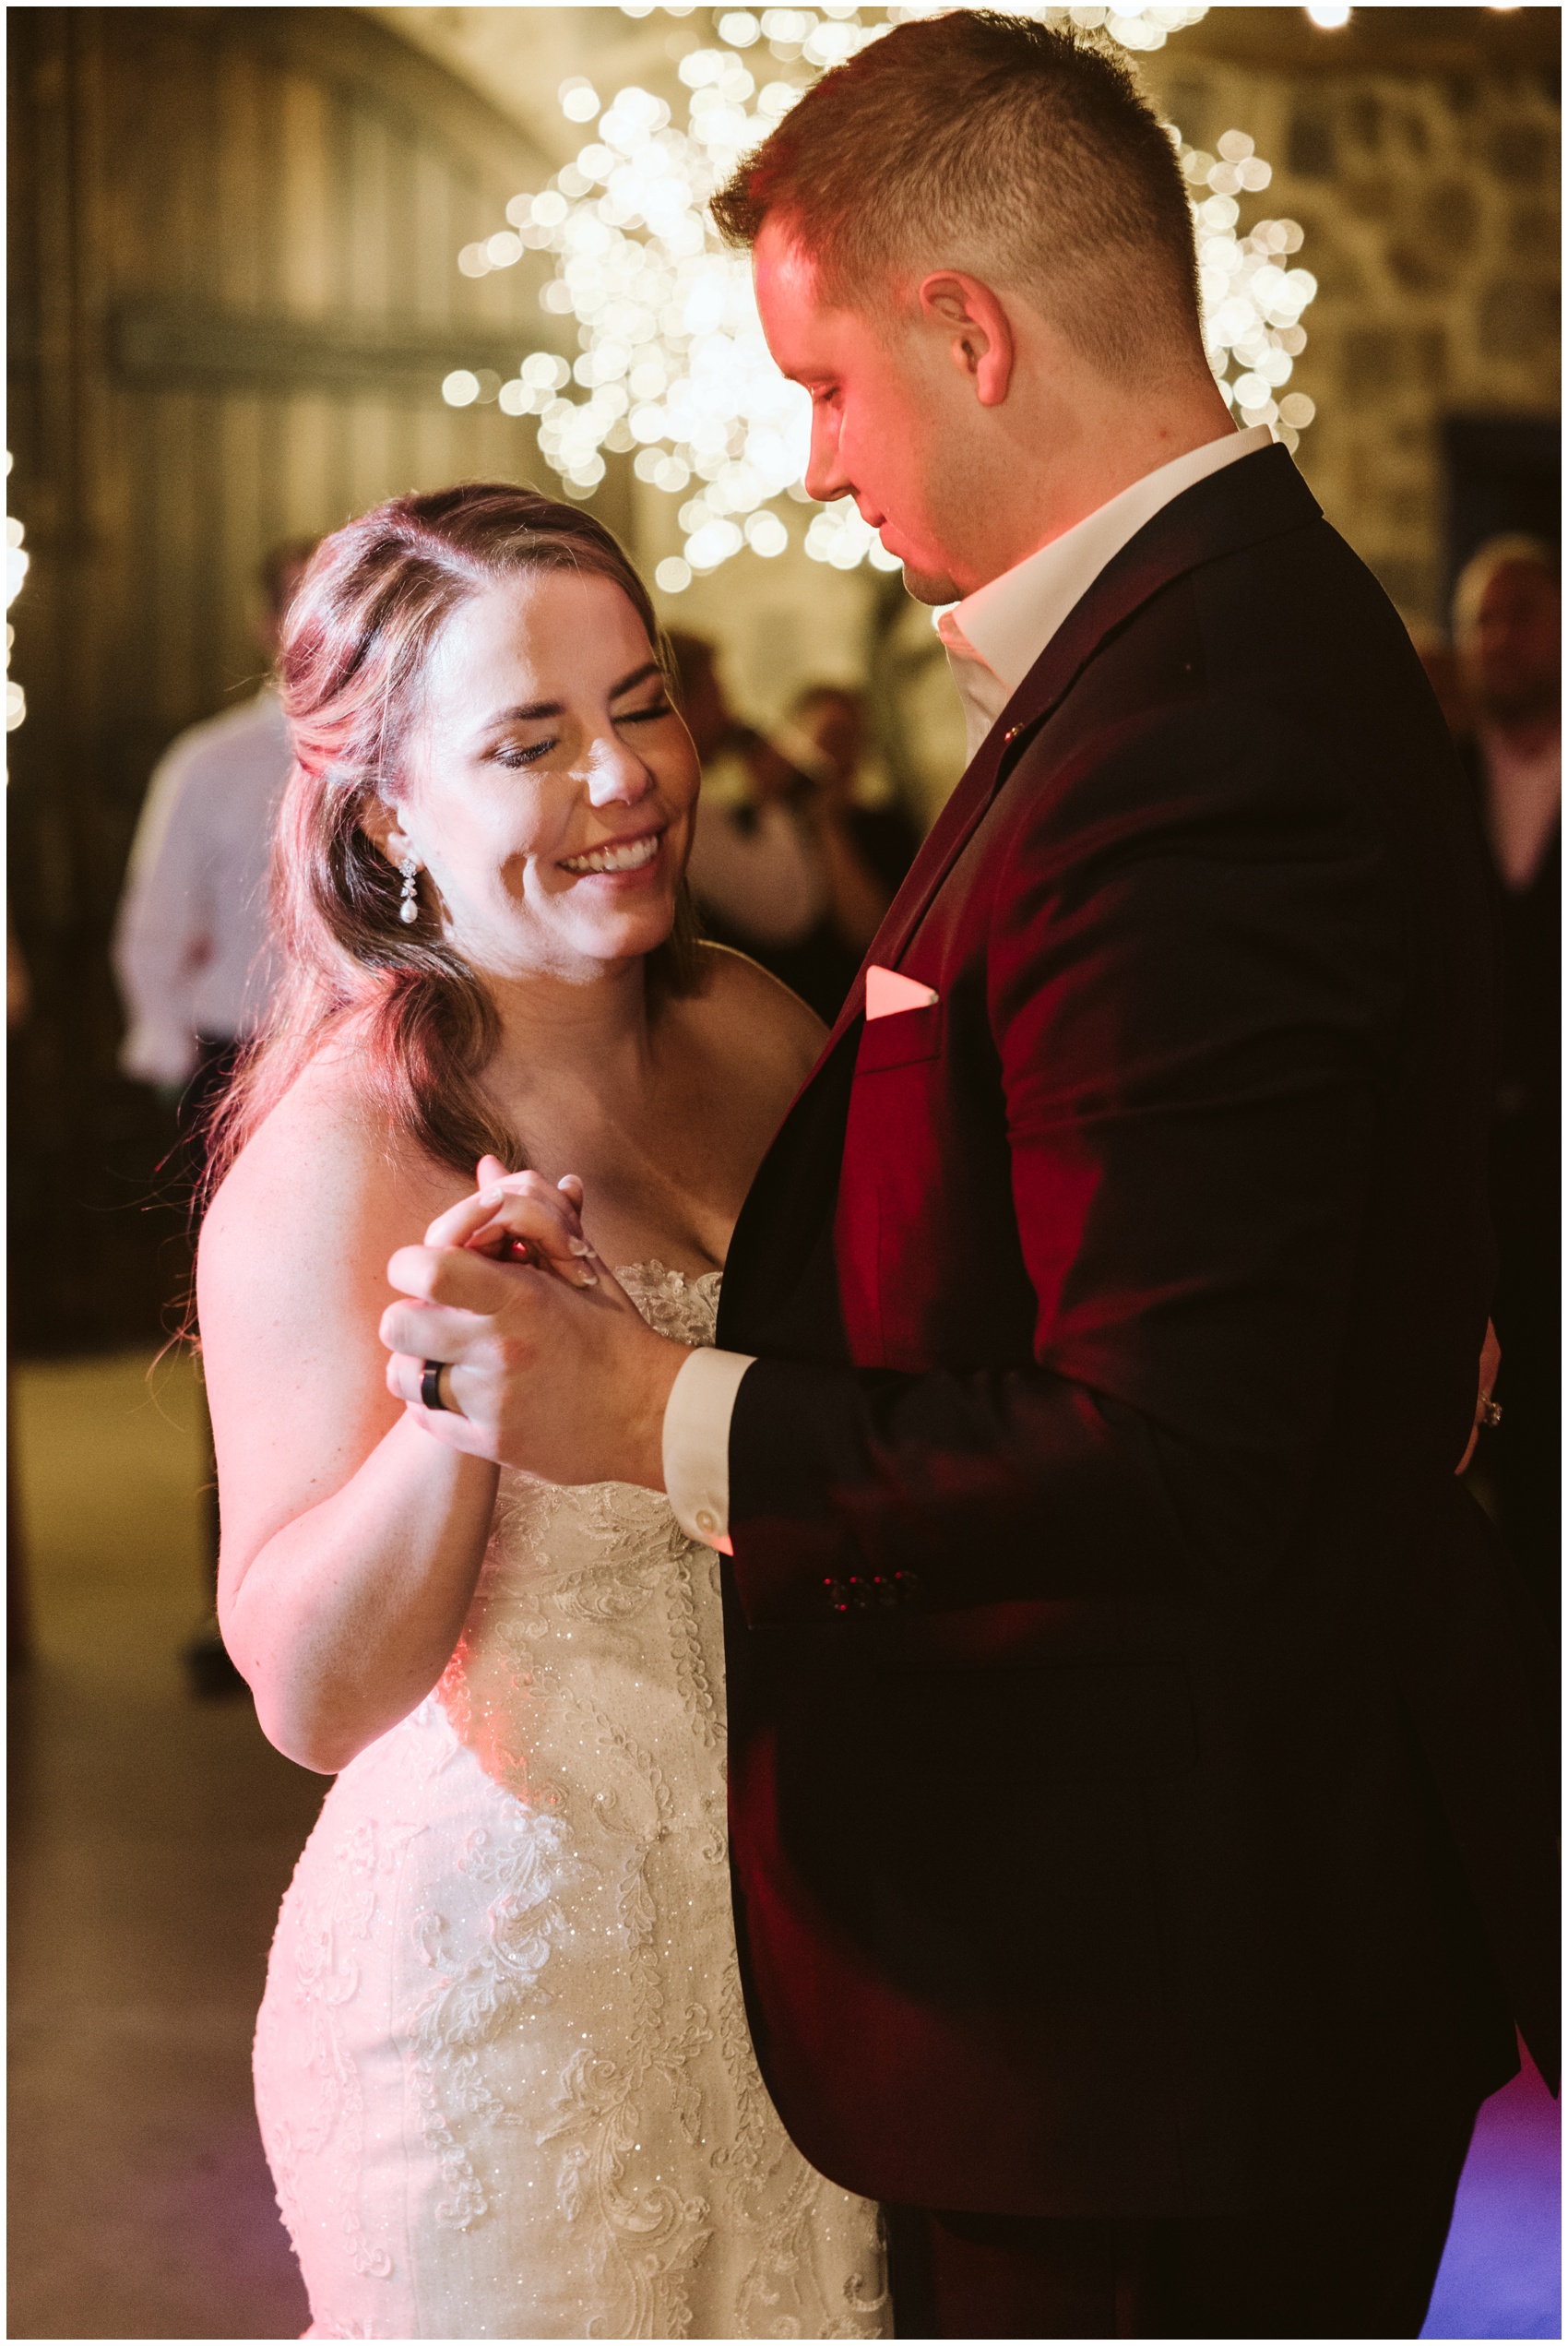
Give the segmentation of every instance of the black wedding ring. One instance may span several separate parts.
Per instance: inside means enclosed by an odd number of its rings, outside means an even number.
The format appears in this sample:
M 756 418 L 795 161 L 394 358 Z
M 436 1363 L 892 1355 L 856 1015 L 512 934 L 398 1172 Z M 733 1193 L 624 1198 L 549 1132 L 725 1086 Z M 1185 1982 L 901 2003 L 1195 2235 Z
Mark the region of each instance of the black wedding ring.
M 442 1393 L 440 1381 L 443 1368 L 448 1364 L 439 1361 L 427 1360 L 423 1363 L 420 1383 L 420 1398 L 423 1406 L 432 1411 L 448 1410 L 449 1406 Z

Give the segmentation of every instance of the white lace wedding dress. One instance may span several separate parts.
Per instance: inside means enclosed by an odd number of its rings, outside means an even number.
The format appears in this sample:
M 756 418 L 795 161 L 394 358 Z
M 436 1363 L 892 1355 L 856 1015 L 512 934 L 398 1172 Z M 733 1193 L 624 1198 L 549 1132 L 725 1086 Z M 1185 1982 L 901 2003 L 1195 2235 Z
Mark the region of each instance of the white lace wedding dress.
M 461 1643 L 436 1691 L 337 1778 L 282 1906 L 255 2042 L 256 2105 L 281 2207 L 310 2290 L 314 2335 L 331 2338 L 876 2337 L 892 2334 L 873 2208 L 819 2177 L 784 2136 L 754 2065 L 737 1974 L 726 1862 L 721 1626 L 715 1557 L 683 1536 L 663 1496 L 618 1483 L 563 1491 L 505 1472 L 493 1537 Z M 719 1275 L 692 1281 L 652 1262 L 618 1274 L 651 1325 L 685 1341 L 712 1341 Z

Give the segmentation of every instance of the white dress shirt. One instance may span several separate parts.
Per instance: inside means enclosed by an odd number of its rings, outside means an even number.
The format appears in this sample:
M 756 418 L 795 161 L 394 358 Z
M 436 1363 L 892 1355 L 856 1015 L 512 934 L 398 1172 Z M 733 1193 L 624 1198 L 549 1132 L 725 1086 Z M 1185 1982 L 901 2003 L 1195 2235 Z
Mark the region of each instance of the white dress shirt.
M 119 1062 L 124 1072 L 141 1081 L 171 1085 L 184 1082 L 196 1065 L 199 1039 L 228 1041 L 251 1031 L 259 1020 L 279 973 L 268 925 L 267 880 L 273 824 L 292 756 L 278 694 L 269 685 L 248 702 L 188 730 L 172 744 L 152 776 L 134 841 L 113 943 L 113 963 L 130 1018 Z
M 964 709 L 971 762 L 1002 711 L 1069 613 L 1111 559 L 1165 505 L 1217 470 L 1272 443 L 1268 425 L 1225 435 L 1146 475 L 1037 552 L 943 613 L 937 624 Z M 693 1352 L 675 1377 L 662 1423 L 665 1484 L 676 1518 L 688 1535 L 730 1554 L 728 1449 L 731 1419 L 738 1388 L 754 1357 L 710 1350 Z

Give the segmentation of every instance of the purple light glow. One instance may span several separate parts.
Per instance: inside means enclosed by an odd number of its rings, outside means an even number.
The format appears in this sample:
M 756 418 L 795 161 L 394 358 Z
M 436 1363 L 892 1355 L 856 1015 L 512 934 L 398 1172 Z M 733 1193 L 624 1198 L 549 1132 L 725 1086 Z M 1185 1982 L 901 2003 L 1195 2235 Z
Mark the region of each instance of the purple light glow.
M 1522 2073 L 1482 2107 L 1459 2189 L 1454 2219 L 1422 2337 L 1434 2340 L 1561 2339 L 1561 2111 L 1526 2055 Z

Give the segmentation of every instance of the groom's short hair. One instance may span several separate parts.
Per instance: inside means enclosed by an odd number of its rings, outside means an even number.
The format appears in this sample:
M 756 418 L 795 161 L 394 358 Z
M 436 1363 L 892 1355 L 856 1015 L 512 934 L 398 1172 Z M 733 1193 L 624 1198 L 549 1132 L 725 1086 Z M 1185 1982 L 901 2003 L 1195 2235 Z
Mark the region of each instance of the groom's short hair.
M 810 89 L 712 200 L 713 217 L 731 242 L 751 244 L 771 214 L 814 260 L 820 297 L 833 304 L 875 306 L 910 269 L 959 267 L 1003 292 L 1018 291 L 1105 374 L 1136 381 L 1170 372 L 1173 358 L 1203 363 L 1193 217 L 1174 144 L 1124 64 L 1105 47 L 1031 20 L 962 6 L 942 17 L 908 23 L 875 40 Z

